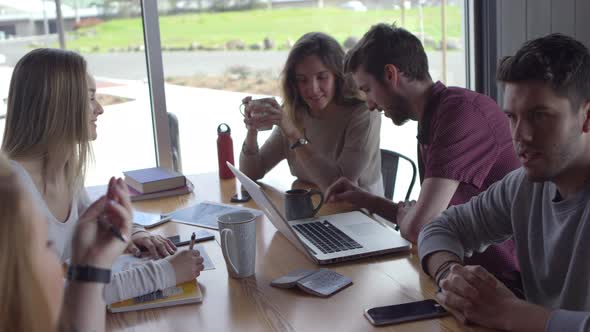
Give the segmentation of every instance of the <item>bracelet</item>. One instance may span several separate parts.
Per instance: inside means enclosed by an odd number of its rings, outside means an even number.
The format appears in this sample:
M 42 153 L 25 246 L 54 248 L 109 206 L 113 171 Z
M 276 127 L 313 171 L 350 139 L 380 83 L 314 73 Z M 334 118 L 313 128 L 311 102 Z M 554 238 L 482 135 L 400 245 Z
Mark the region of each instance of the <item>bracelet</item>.
M 450 271 L 450 267 L 451 268 L 453 264 L 462 264 L 458 261 L 454 260 L 448 260 L 440 265 L 437 269 L 433 276 L 434 276 L 435 283 L 438 287 L 440 282 L 440 281 L 446 277 Z
M 71 281 L 93 282 L 109 284 L 110 283 L 111 277 L 111 270 L 85 265 L 70 265 L 67 272 L 67 279 Z
M 132 237 L 136 234 L 143 232 L 145 232 L 149 234 L 152 234 L 149 231 L 144 228 L 140 228 L 142 229 L 137 229 L 132 232 L 131 237 Z
M 440 288 L 440 283 L 443 279 L 447 277 L 450 272 L 450 267 L 438 274 L 435 280 L 435 284 Z
M 459 261 L 450 259 L 444 262 L 440 265 L 439 266 L 433 275 L 433 277 L 436 277 L 443 269 L 447 268 L 450 264 L 455 263 L 460 263 Z

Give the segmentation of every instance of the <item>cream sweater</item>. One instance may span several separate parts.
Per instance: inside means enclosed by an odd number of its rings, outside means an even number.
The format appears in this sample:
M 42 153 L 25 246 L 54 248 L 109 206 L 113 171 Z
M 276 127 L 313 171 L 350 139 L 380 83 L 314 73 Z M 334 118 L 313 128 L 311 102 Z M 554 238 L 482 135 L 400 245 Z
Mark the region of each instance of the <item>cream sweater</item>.
M 258 152 L 250 154 L 242 149 L 240 156 L 240 169 L 247 175 L 255 180 L 260 179 L 281 161 L 287 159 L 291 173 L 299 179 L 320 186 L 320 181 L 328 181 L 328 185 L 343 175 L 362 188 L 378 196 L 383 196 L 384 192 L 381 172 L 380 139 L 381 116 L 379 112 L 371 112 L 367 110 L 365 104 L 355 106 L 343 107 L 321 119 L 313 117 L 305 111 L 300 112 L 305 135 L 313 148 L 316 157 L 306 161 L 297 160 L 296 151 L 290 149 L 290 144 L 280 127 L 275 127 L 271 135 Z M 322 159 L 331 161 L 331 168 L 317 160 Z

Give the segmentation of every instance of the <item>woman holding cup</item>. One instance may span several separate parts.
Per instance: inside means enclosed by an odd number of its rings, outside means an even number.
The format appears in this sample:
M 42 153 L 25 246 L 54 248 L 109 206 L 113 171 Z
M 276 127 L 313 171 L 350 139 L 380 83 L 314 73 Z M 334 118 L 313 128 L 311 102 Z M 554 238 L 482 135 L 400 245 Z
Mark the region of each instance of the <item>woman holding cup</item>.
M 284 102 L 282 106 L 273 98 L 254 99 L 247 97 L 243 100 L 245 123 L 248 129 L 247 135 L 240 155 L 240 169 L 253 180 L 260 179 L 283 159 L 287 159 L 292 174 L 301 180 L 312 183 L 324 190 L 341 176 L 346 177 L 371 193 L 383 195 L 379 141 L 381 120 L 377 112 L 368 112 L 366 104 L 359 96 L 358 90 L 350 78 L 343 73 L 344 52 L 335 39 L 323 33 L 312 32 L 304 35 L 297 41 L 288 56 L 282 75 L 282 96 Z M 271 129 L 274 124 L 276 126 L 267 141 L 259 149 L 257 139 L 258 131 Z

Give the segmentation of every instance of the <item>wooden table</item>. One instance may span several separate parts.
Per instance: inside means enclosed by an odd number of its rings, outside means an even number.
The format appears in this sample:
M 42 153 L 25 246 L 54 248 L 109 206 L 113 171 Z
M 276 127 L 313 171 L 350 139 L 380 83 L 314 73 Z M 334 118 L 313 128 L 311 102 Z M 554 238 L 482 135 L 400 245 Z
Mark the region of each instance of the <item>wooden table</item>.
M 217 269 L 202 272 L 198 280 L 204 295 L 203 303 L 141 311 L 106 315 L 108 331 L 369 331 L 483 331 L 484 329 L 462 326 L 452 317 L 375 328 L 362 316 L 366 308 L 420 300 L 434 297 L 435 289 L 433 282 L 421 271 L 415 249 L 408 253 L 391 255 L 332 265 L 328 267 L 351 278 L 354 284 L 326 299 L 309 295 L 298 289 L 280 289 L 269 286 L 272 280 L 293 270 L 303 268 L 310 269 L 319 268 L 301 253 L 282 235 L 275 228 L 265 216 L 257 219 L 257 242 L 256 273 L 254 277 L 238 280 L 229 277 L 219 244 L 219 236 L 216 231 L 216 240 L 202 243 Z M 217 173 L 189 176 L 195 187 L 195 192 L 189 195 L 135 203 L 135 207 L 141 211 L 164 213 L 205 200 L 228 203 L 236 187 L 236 180 L 219 180 Z M 196 226 L 170 222 L 151 230 L 161 235 L 190 234 Z M 280 179 L 264 187 L 277 206 L 282 206 L 280 190 L 287 190 L 291 185 L 290 180 Z M 319 214 L 328 214 L 350 210 L 348 206 L 328 204 L 321 209 Z M 242 206 L 257 208 L 253 201 Z

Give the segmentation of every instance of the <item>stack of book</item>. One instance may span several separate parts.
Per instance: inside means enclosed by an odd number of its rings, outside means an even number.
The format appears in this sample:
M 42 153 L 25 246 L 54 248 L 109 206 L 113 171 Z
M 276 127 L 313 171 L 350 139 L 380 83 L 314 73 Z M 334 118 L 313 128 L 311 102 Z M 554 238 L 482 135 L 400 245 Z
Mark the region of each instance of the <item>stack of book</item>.
M 124 172 L 125 177 L 124 179 L 128 186 L 130 191 L 131 201 L 137 201 L 172 196 L 186 194 L 193 191 L 193 184 L 182 174 L 158 167 Z

